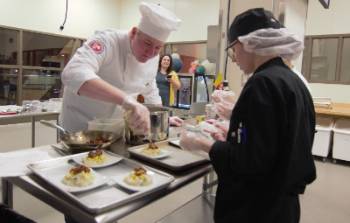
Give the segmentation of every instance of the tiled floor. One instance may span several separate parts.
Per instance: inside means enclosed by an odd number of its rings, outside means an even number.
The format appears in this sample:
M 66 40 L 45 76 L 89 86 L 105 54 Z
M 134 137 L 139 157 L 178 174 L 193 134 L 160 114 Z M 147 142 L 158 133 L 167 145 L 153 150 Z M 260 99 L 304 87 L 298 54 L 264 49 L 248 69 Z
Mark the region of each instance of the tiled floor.
M 350 223 L 350 165 L 335 164 L 328 162 L 324 162 L 316 161 L 318 178 L 314 183 L 308 187 L 305 194 L 301 196 L 301 204 L 302 210 L 301 223 L 327 223 L 331 222 L 342 223 Z M 179 206 L 199 194 L 201 190 L 201 179 L 162 199 L 147 206 L 120 220 L 119 223 L 152 223 L 166 215 Z M 64 222 L 62 214 L 58 213 L 50 207 L 35 199 L 19 189 L 15 190 L 15 209 L 27 216 L 35 220 L 39 223 L 59 223 Z

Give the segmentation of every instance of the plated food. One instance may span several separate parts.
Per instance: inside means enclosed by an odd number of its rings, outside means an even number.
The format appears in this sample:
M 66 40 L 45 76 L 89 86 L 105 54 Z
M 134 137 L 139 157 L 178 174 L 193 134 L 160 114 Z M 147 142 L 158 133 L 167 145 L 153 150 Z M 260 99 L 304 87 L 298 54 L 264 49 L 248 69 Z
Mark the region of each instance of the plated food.
M 127 184 L 131 186 L 147 186 L 151 184 L 152 184 L 152 180 L 151 176 L 147 174 L 147 170 L 141 167 L 137 167 L 139 168 L 134 168 L 134 170 L 122 180 Z
M 172 152 L 162 146 L 157 146 L 159 145 L 152 143 L 150 143 L 146 146 L 139 146 L 136 148 L 130 148 L 128 149 L 131 154 L 137 156 L 145 158 L 156 159 L 162 159 L 168 157 Z
M 96 149 L 98 150 L 93 150 L 89 152 L 83 153 L 80 154 L 73 157 L 72 158 L 73 161 L 78 164 L 86 166 L 92 168 L 102 168 L 110 166 L 116 164 L 122 160 L 122 157 L 107 151 L 100 149 Z
M 90 167 L 93 166 L 97 165 L 101 165 L 107 162 L 107 157 L 104 153 L 102 149 L 96 149 L 98 150 L 93 150 L 88 153 L 87 156 L 84 157 L 82 162 L 86 165 Z
M 156 145 L 152 142 L 151 142 L 147 145 L 149 146 L 141 150 L 141 154 L 142 153 L 149 156 L 156 156 L 160 155 L 161 151 L 161 149 Z
M 78 166 L 70 168 L 67 174 L 63 177 L 62 182 L 64 184 L 68 186 L 79 187 L 85 187 L 90 185 L 93 184 L 95 178 L 93 173 L 92 172 L 91 168 L 87 167 L 83 165 L 80 165 Z

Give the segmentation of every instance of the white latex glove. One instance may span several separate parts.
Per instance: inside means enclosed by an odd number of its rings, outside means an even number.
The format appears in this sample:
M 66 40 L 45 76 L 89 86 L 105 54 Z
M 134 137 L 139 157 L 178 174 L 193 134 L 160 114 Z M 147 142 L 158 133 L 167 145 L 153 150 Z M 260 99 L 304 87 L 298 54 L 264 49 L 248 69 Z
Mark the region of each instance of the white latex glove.
M 126 120 L 128 125 L 131 129 L 135 135 L 143 135 L 148 136 L 150 131 L 150 114 L 148 108 L 143 105 L 137 102 L 136 99 L 129 95 L 124 98 L 122 105 L 122 106 L 126 113 Z
M 229 123 L 227 120 L 223 121 L 221 121 L 210 119 L 212 120 L 207 120 L 207 122 L 215 126 L 216 127 L 216 131 L 204 130 L 209 133 L 210 133 L 211 137 L 215 140 L 220 141 L 226 141 L 228 131 L 229 127 Z
M 214 90 L 211 96 L 212 101 L 215 103 L 220 102 L 221 100 L 221 94 L 222 90 Z
M 222 101 L 218 103 L 213 104 L 216 110 L 218 116 L 223 119 L 230 120 L 232 112 L 234 105 L 234 103 L 230 103 L 225 101 Z
M 232 91 L 216 90 L 214 92 L 213 90 L 212 96 L 211 94 L 213 102 L 216 103 L 223 101 L 230 103 L 235 103 L 235 93 Z
M 229 103 L 233 103 L 232 104 L 236 102 L 235 95 L 236 94 L 232 91 L 223 91 L 222 94 L 222 100 Z
M 184 130 L 181 132 L 180 139 L 180 145 L 183 149 L 191 151 L 203 151 L 208 153 L 210 150 L 214 142 L 210 140 L 209 140 L 200 134 L 195 133 L 190 131 Z
M 176 116 L 173 116 L 169 118 L 169 124 L 172 126 L 181 127 L 183 125 L 184 121 L 184 120 Z
M 197 129 L 199 129 L 200 133 L 205 136 L 206 136 L 206 138 L 213 141 L 214 140 L 211 136 L 211 133 L 217 132 L 219 130 L 214 126 L 215 125 L 208 122 L 204 121 L 202 122 L 201 122 L 197 125 Z

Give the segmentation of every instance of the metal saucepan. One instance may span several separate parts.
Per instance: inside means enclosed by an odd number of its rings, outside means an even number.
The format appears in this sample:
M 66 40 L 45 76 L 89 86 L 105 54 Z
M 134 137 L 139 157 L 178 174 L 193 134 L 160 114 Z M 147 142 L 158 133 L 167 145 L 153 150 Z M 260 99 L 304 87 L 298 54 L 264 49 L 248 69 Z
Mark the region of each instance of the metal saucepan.
M 149 109 L 150 113 L 150 122 L 151 128 L 149 137 L 145 136 L 135 135 L 132 131 L 128 126 L 126 121 L 125 138 L 127 143 L 133 145 L 139 145 L 149 141 L 150 140 L 154 142 L 165 140 L 168 138 L 169 132 L 169 125 L 168 121 L 169 117 L 169 108 L 153 105 L 144 105 Z
M 73 150 L 92 150 L 98 148 L 105 148 L 109 146 L 119 138 L 117 134 L 113 132 L 104 131 L 90 130 L 81 131 L 73 133 L 68 132 L 60 126 L 55 124 L 48 121 L 42 120 L 39 122 L 50 127 L 59 129 L 62 132 L 61 137 L 63 144 Z

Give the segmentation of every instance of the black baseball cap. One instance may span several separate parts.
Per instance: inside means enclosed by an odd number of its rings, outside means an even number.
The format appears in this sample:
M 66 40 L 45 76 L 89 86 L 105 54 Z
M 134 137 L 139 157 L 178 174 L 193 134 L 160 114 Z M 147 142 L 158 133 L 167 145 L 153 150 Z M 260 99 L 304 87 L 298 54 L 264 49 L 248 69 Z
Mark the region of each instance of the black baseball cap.
M 273 13 L 263 8 L 253 8 L 255 9 L 250 9 L 236 16 L 230 27 L 228 35 L 229 43 L 232 43 L 237 40 L 239 36 L 246 35 L 254 31 L 261 29 L 270 28 L 279 29 L 284 27 L 278 20 L 274 18 Z

